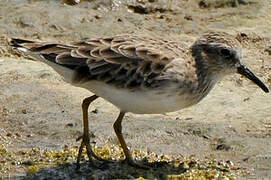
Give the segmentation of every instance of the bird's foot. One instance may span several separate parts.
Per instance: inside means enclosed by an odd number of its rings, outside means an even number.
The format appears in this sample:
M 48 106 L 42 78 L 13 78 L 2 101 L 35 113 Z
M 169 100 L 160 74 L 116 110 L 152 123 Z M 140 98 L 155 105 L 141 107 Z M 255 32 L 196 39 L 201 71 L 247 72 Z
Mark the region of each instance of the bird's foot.
M 96 155 L 93 151 L 90 144 L 90 140 L 89 135 L 83 135 L 79 137 L 75 140 L 78 141 L 82 139 L 81 144 L 79 148 L 77 159 L 77 163 L 76 165 L 78 170 L 80 167 L 80 161 L 82 154 L 82 152 L 85 145 L 87 151 L 87 155 L 90 161 L 93 158 L 99 161 L 108 162 L 113 162 L 113 161 L 106 159 L 104 159 Z

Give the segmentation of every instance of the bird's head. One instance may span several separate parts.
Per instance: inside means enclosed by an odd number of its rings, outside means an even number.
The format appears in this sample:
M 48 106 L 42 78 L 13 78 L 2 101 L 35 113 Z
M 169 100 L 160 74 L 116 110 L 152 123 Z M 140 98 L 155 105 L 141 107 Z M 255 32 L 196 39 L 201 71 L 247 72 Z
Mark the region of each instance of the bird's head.
M 213 76 L 217 76 L 217 79 L 226 75 L 234 73 L 238 73 L 244 76 L 252 81 L 256 84 L 265 92 L 269 92 L 269 90 L 260 79 L 251 72 L 242 62 L 242 57 L 241 46 L 239 42 L 235 38 L 235 37 L 230 35 L 226 33 L 218 32 L 211 32 L 203 35 L 193 44 L 192 49 L 192 54 L 195 58 L 198 66 L 204 69 L 209 73 L 212 73 Z

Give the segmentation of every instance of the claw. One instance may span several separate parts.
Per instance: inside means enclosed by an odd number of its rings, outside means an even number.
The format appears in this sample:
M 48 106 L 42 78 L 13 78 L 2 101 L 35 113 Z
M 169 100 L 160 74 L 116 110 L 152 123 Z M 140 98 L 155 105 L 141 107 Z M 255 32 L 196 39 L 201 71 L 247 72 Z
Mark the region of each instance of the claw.
M 82 152 L 85 145 L 87 152 L 87 154 L 90 161 L 93 158 L 97 160 L 106 162 L 110 163 L 115 162 L 107 159 L 104 159 L 96 155 L 93 151 L 90 144 L 89 136 L 86 136 L 86 137 L 83 135 L 79 137 L 75 140 L 78 141 L 81 139 L 82 139 L 81 145 L 80 145 L 77 158 L 76 169 L 79 169 L 80 167 L 80 161 L 82 154 Z

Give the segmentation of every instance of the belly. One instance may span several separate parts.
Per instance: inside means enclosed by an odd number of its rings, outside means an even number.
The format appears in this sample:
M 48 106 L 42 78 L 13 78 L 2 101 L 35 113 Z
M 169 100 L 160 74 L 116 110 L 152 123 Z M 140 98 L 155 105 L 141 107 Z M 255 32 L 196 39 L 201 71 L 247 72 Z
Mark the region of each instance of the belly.
M 113 86 L 97 81 L 90 81 L 79 86 L 89 90 L 95 94 L 101 97 L 110 102 L 121 110 L 126 112 L 130 112 L 138 114 L 159 114 L 167 112 L 171 112 L 179 110 L 185 108 L 191 104 L 191 100 L 189 95 L 185 94 L 180 95 L 180 94 L 177 90 L 175 94 L 171 91 L 164 92 L 155 90 L 136 90 L 132 91 L 128 89 L 121 88 L 117 88 Z

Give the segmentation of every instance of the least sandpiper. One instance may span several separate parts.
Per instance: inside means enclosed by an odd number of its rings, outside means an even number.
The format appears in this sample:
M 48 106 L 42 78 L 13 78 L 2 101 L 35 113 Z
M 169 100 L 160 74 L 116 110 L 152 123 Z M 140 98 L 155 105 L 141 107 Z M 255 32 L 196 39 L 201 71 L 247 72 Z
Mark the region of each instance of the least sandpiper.
M 121 124 L 125 113 L 129 112 L 139 114 L 160 114 L 179 110 L 195 104 L 205 97 L 219 80 L 226 75 L 237 73 L 243 75 L 254 82 L 265 92 L 269 92 L 269 89 L 241 62 L 242 56 L 240 43 L 231 35 L 221 32 L 211 32 L 203 35 L 198 39 L 194 43 L 191 47 L 187 47 L 181 43 L 155 38 L 131 35 L 122 35 L 104 38 L 99 38 L 68 44 L 62 44 L 35 42 L 30 40 L 14 39 L 11 40 L 11 45 L 49 65 L 58 73 L 63 76 L 65 81 L 73 85 L 87 89 L 96 95 L 85 98 L 82 103 L 83 119 L 83 135 L 78 139 L 82 139 L 78 154 L 77 163 L 79 165 L 83 148 L 86 146 L 88 158 L 92 158 L 101 159 L 91 150 L 88 122 L 88 108 L 91 102 L 100 97 L 112 103 L 120 109 L 120 113 L 113 126 L 118 139 L 126 157 L 125 161 L 132 165 L 138 166 L 132 159 L 130 152 L 123 137 Z

